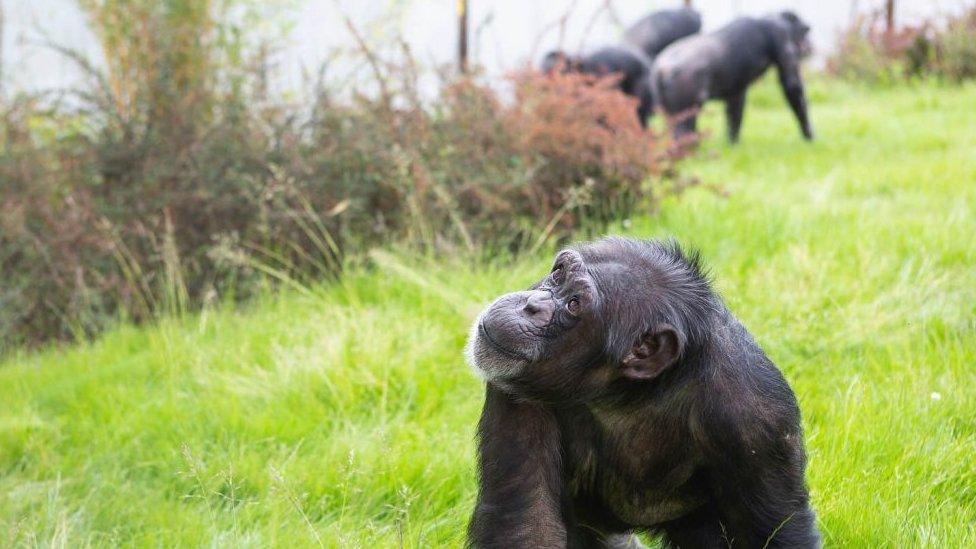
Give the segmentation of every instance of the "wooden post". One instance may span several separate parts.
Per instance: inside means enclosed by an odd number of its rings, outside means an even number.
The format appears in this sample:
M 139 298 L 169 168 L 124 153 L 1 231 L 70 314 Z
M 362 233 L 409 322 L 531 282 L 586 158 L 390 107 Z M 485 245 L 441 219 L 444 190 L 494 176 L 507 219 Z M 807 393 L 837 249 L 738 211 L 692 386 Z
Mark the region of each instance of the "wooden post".
M 895 0 L 886 0 L 885 6 L 886 28 L 886 32 L 890 35 L 894 30 L 894 22 L 895 4 Z
M 461 73 L 467 73 L 468 69 L 468 0 L 457 0 L 458 28 L 458 66 Z
M 690 8 L 692 7 L 692 0 L 684 0 L 683 3 L 684 6 Z
M 4 97 L 4 70 L 3 58 L 4 50 L 3 46 L 5 18 L 4 17 L 4 8 L 2 0 L 0 0 L 0 106 L 2 106 Z

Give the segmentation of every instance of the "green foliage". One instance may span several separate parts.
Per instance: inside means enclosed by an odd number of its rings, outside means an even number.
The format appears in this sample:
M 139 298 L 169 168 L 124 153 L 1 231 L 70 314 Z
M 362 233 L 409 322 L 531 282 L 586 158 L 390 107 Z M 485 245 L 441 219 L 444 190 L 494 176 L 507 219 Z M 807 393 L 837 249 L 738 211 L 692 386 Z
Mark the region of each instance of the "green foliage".
M 366 266 L 351 268 L 338 283 L 262 298 L 247 310 L 210 308 L 144 328 L 120 327 L 91 344 L 8 359 L 0 369 L 0 545 L 9 546 L 237 546 L 417 547 L 460 546 L 476 487 L 473 446 L 482 388 L 460 358 L 468 324 L 482 305 L 501 292 L 524 287 L 547 270 L 550 250 L 541 250 L 513 263 L 482 258 L 424 259 L 394 252 L 374 253 Z M 819 140 L 805 144 L 771 77 L 751 93 L 741 144 L 731 148 L 715 137 L 686 169 L 726 193 L 697 188 L 665 201 L 658 216 L 635 215 L 612 231 L 639 237 L 673 236 L 702 249 L 722 295 L 794 385 L 804 414 L 811 490 L 828 547 L 970 547 L 976 544 L 976 370 L 976 185 L 975 87 L 926 85 L 870 91 L 815 79 L 808 86 Z M 708 132 L 722 136 L 721 105 L 708 105 L 700 122 Z
M 876 84 L 890 84 L 912 78 L 933 77 L 954 82 L 959 82 L 976 77 L 976 4 L 955 15 L 946 16 L 938 20 L 926 20 L 917 24 L 888 29 L 882 12 L 878 11 L 857 17 L 850 27 L 840 34 L 836 50 L 828 60 L 827 71 L 844 78 Z
M 956 81 L 976 78 L 976 5 L 960 16 L 949 21 L 939 44 L 939 72 Z
M 210 110 L 216 70 L 215 57 L 218 53 L 217 29 L 215 8 L 213 0 L 78 0 L 86 13 L 106 55 L 107 69 L 103 76 L 115 115 L 122 120 L 144 118 L 148 124 L 163 124 L 177 131 L 184 129 L 196 116 L 207 116 Z M 177 115 L 180 123 L 172 123 Z M 235 45 L 219 44 L 231 48 Z

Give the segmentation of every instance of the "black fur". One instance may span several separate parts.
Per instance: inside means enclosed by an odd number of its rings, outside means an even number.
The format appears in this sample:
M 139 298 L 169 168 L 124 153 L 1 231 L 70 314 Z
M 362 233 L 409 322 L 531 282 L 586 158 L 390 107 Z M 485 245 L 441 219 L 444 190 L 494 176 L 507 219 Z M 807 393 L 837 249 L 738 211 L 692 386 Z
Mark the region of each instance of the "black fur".
M 624 41 L 640 49 L 649 57 L 653 59 L 670 44 L 684 37 L 698 33 L 702 25 L 701 15 L 691 8 L 676 9 L 656 11 L 639 20 L 625 31 Z
M 655 60 L 652 77 L 654 93 L 658 105 L 669 115 L 679 119 L 674 131 L 677 138 L 695 131 L 697 112 L 708 99 L 725 100 L 729 141 L 737 142 L 743 115 L 747 88 L 772 65 L 776 65 L 783 90 L 806 139 L 813 139 L 813 131 L 809 121 L 799 62 L 811 49 L 807 38 L 809 27 L 792 12 L 782 12 L 762 18 L 740 18 L 712 33 L 693 36 L 677 41 L 662 51 Z
M 713 291 L 696 255 L 687 255 L 674 243 L 607 239 L 559 253 L 554 272 L 527 291 L 502 296 L 476 321 L 468 351 L 473 364 L 487 379 L 486 401 L 478 431 L 480 483 L 478 500 L 469 528 L 469 543 L 476 547 L 637 547 L 634 530 L 662 534 L 669 547 L 817 547 L 820 541 L 804 480 L 805 461 L 798 405 L 785 379 Z

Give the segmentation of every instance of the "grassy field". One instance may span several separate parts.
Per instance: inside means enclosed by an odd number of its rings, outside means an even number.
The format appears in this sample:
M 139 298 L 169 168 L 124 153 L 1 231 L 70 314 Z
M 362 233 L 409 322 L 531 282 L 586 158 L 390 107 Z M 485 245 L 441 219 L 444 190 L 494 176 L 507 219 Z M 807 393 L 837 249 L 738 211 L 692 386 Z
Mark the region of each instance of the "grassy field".
M 501 292 L 524 286 L 547 269 L 549 258 L 541 255 L 510 264 L 434 263 L 377 252 L 374 270 L 351 273 L 342 284 L 267 299 L 243 311 L 213 310 L 143 329 L 123 327 L 88 345 L 7 359 L 0 367 L 0 546 L 229 546 L 425 547 L 460 545 L 475 491 L 473 434 L 483 389 L 463 363 L 461 352 L 469 321 L 484 302 Z M 813 498 L 828 547 L 970 547 L 976 545 L 976 125 L 976 87 L 866 90 L 815 81 L 810 93 L 818 141 L 804 144 L 783 100 L 768 80 L 750 99 L 740 147 L 725 146 L 719 105 L 709 107 L 704 125 L 714 133 L 687 169 L 725 192 L 699 187 L 665 203 L 660 215 L 624 221 L 611 232 L 644 237 L 672 235 L 702 250 L 723 296 L 794 385 L 804 414 Z

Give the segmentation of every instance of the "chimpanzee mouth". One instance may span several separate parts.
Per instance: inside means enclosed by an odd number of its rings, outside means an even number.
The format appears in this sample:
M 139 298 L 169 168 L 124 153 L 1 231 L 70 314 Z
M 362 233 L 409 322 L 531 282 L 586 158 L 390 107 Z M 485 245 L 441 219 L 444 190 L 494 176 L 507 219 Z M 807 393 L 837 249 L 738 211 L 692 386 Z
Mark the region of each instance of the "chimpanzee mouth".
M 531 360 L 528 357 L 520 353 L 507 348 L 494 340 L 483 323 L 479 323 L 478 328 L 480 335 L 489 345 L 493 350 L 509 359 L 528 362 Z

